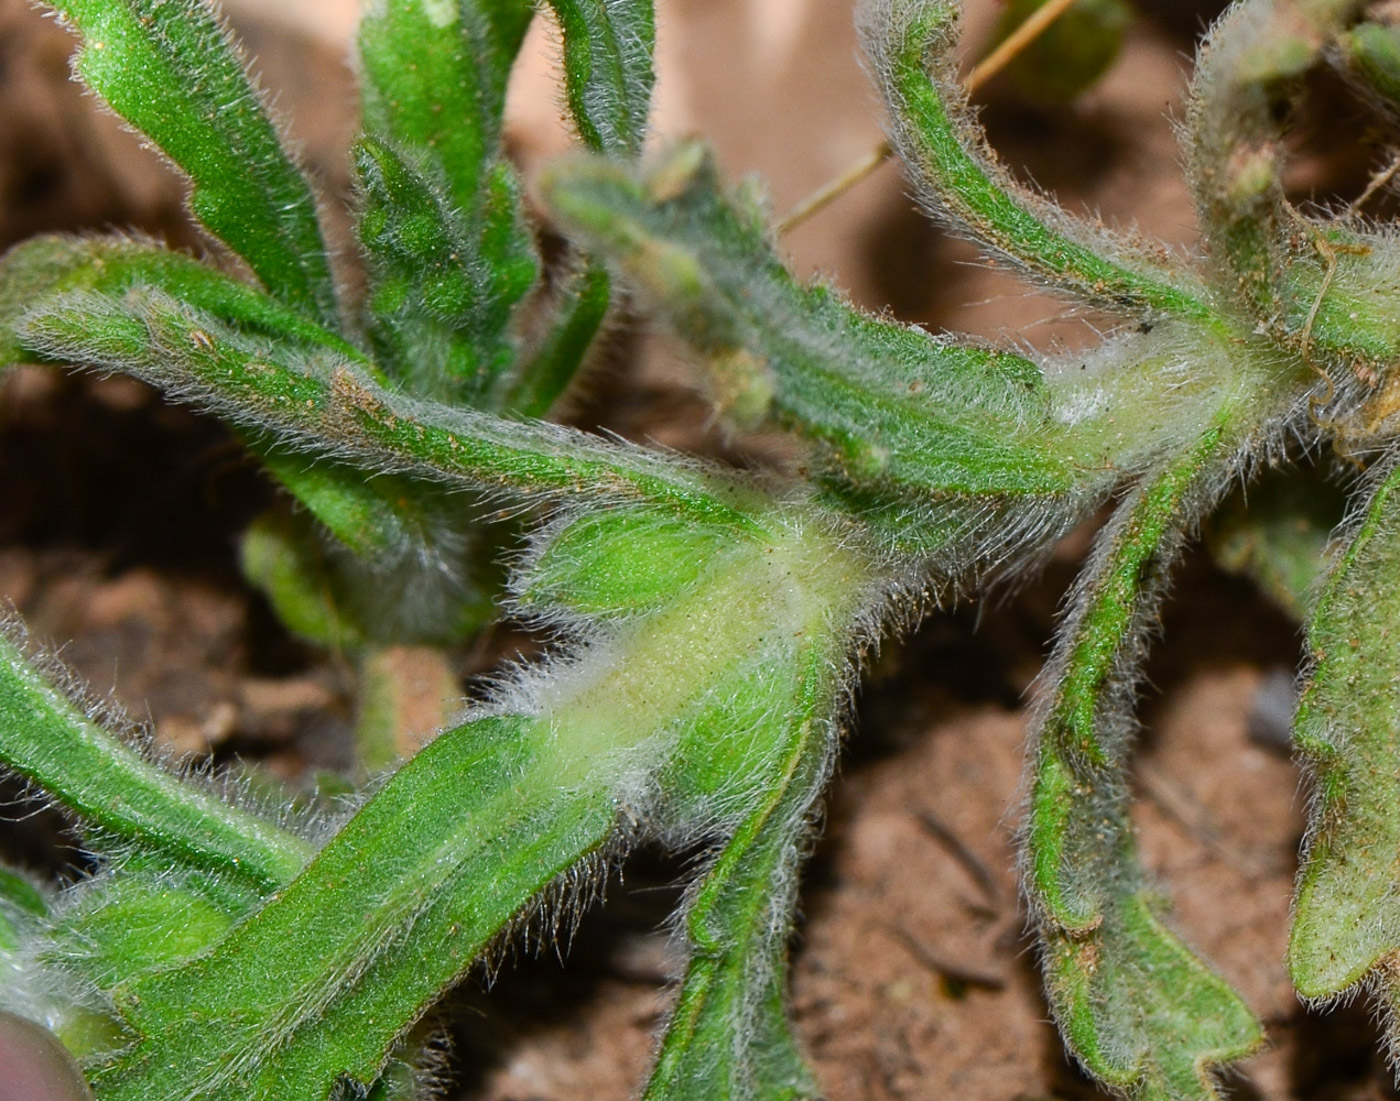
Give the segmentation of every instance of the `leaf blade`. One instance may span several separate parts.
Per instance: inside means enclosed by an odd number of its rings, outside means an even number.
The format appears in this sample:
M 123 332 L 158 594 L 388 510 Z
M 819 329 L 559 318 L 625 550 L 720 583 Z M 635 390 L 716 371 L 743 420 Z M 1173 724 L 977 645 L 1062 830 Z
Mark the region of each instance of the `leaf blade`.
M 358 229 L 370 264 L 372 330 L 387 368 L 424 397 L 447 397 L 480 407 L 491 407 L 497 379 L 509 369 L 519 353 L 510 325 L 513 309 L 538 281 L 541 263 L 523 209 L 520 184 L 501 146 L 506 81 L 534 9 L 520 0 L 376 4 L 360 22 L 359 45 L 364 81 L 364 133 L 356 144 L 355 160 L 365 199 Z
M 311 855 L 308 843 L 259 817 L 232 806 L 163 769 L 92 720 L 29 661 L 11 623 L 6 634 L 0 634 L 0 763 L 33 783 L 87 823 L 113 838 L 156 850 L 180 866 L 226 877 L 270 891 L 292 877 Z
M 1395 904 L 1395 854 L 1400 851 L 1400 796 L 1390 778 L 1400 752 L 1391 679 L 1397 662 L 1393 624 L 1400 592 L 1397 586 L 1397 476 L 1393 462 L 1377 476 L 1374 490 L 1355 524 L 1351 541 L 1331 568 L 1308 628 L 1309 675 L 1295 717 L 1294 740 L 1308 767 L 1313 796 L 1295 900 L 1288 964 L 1295 986 L 1305 998 L 1332 998 L 1372 975 L 1383 988 L 1395 985 L 1384 962 L 1400 947 L 1400 911 Z
M 617 444 L 548 423 L 510 421 L 479 412 L 414 401 L 386 390 L 351 365 L 272 348 L 233 332 L 212 318 L 198 320 L 186 306 L 153 289 L 115 299 L 90 293 L 64 296 L 29 311 L 20 329 L 27 346 L 53 358 L 133 374 L 189 400 L 204 402 L 239 425 L 276 433 L 293 446 L 390 463 L 402 473 L 531 498 L 559 498 L 592 490 L 610 498 L 648 500 L 698 519 L 754 531 L 749 509 L 760 504 L 763 495 L 747 480 L 630 445 Z
M 735 801 L 751 806 L 693 890 L 684 921 L 692 953 L 650 1077 L 642 1095 L 644 1101 L 694 1101 L 749 1097 L 772 1101 L 816 1096 L 816 1080 L 802 1055 L 787 1010 L 788 945 L 796 902 L 794 869 L 803 854 L 816 804 L 830 775 L 835 739 L 833 724 L 841 658 L 819 643 L 799 648 L 788 666 L 765 687 L 775 698 L 754 708 L 771 716 L 765 739 L 781 749 L 761 762 L 741 759 L 735 773 L 745 772 L 745 797 Z M 724 753 L 723 719 L 710 731 L 707 715 L 704 736 L 694 737 L 694 750 L 712 756 Z M 707 760 L 701 772 L 714 771 L 714 763 Z
M 1045 708 L 1031 757 L 1034 769 L 1023 855 L 1024 874 L 1042 940 L 1047 994 L 1066 1045 L 1091 1073 L 1123 1096 L 1159 1099 L 1218 1098 L 1211 1072 L 1216 1065 L 1251 1054 L 1263 1041 L 1263 1030 L 1240 997 L 1164 925 L 1136 856 L 1125 771 L 1133 724 L 1131 710 L 1143 648 L 1140 640 L 1153 621 L 1168 569 L 1196 518 L 1209 506 L 1237 446 L 1231 424 L 1240 411 L 1225 408 L 1217 426 L 1127 496 L 1101 534 L 1050 664 L 1054 690 Z
M 655 18 L 652 0 L 548 0 L 562 30 L 566 93 L 571 113 L 584 143 L 594 151 L 621 156 L 636 156 L 641 150 L 655 77 L 651 59 L 655 44 Z
M 893 143 L 930 210 L 965 227 L 980 242 L 1002 254 L 1048 285 L 1114 312 L 1189 319 L 1208 327 L 1220 327 L 1220 319 L 1200 278 L 1180 264 L 1109 232 L 1103 225 L 1076 220 L 1044 196 L 1016 183 L 1003 169 L 973 121 L 951 59 L 961 5 L 953 0 L 878 0 L 862 10 L 861 37 L 890 112 Z
M 79 32 L 82 42 L 74 70 L 113 110 L 160 147 L 191 180 L 190 208 L 208 231 L 246 261 L 270 294 L 331 330 L 340 328 L 334 282 L 310 184 L 289 157 L 229 34 L 211 6 L 202 0 L 55 0 L 49 5 Z

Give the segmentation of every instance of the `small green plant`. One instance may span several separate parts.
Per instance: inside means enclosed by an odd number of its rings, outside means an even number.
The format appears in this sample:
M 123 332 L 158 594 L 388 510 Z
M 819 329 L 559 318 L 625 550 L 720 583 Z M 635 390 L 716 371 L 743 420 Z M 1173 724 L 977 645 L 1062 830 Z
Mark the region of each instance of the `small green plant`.
M 1174 935 L 1135 855 L 1126 776 L 1141 661 L 1173 561 L 1232 486 L 1327 444 L 1367 466 L 1326 576 L 1309 600 L 1308 665 L 1296 736 L 1315 791 L 1288 960 L 1300 995 L 1321 1001 L 1366 991 L 1397 1033 L 1400 822 L 1395 696 L 1400 590 L 1400 473 L 1392 442 L 1400 406 L 1400 240 L 1351 213 L 1301 213 L 1281 188 L 1282 122 L 1305 73 L 1323 61 L 1346 68 L 1391 113 L 1400 109 L 1400 30 L 1356 0 L 1239 0 L 1209 34 L 1196 68 L 1183 140 L 1208 249 L 1188 259 L 1075 218 L 1008 178 L 986 146 L 951 67 L 958 6 L 949 0 L 867 0 L 859 19 L 898 153 L 927 207 L 1051 290 L 1122 321 L 1090 353 L 1042 356 L 929 333 L 857 312 L 831 287 L 802 284 L 783 267 L 754 188 L 726 189 L 697 142 L 640 158 L 652 80 L 653 15 L 648 0 L 549 0 L 561 34 L 566 101 L 585 152 L 548 170 L 538 191 L 573 252 L 547 281 L 500 132 L 506 81 L 535 7 L 527 0 L 374 0 L 359 32 L 365 126 L 354 148 L 365 300 L 345 301 L 319 228 L 315 195 L 287 152 L 220 19 L 206 0 L 49 0 L 81 40 L 77 75 L 189 176 L 191 212 L 228 255 L 216 266 L 131 237 L 38 238 L 0 263 L 2 357 L 132 374 L 228 419 L 296 503 L 257 522 L 244 547 L 247 570 L 294 629 L 362 656 L 367 696 L 379 689 L 374 654 L 398 641 L 445 646 L 469 636 L 497 606 L 552 629 L 561 641 L 548 658 L 509 674 L 346 814 L 311 819 L 156 761 L 125 721 L 94 708 L 13 621 L 0 638 L 0 761 L 80 821 L 96 870 L 63 890 L 0 870 L 0 1008 L 53 1030 L 101 1099 L 415 1097 L 433 1089 L 425 1016 L 439 995 L 525 922 L 565 923 L 627 846 L 642 836 L 709 849 L 678 920 L 690 956 L 643 1095 L 648 1101 L 816 1096 L 784 1006 L 787 953 L 797 882 L 864 653 L 924 608 L 1026 564 L 1105 504 L 1113 507 L 1073 593 L 1047 673 L 1030 752 L 1022 869 L 1054 1016 L 1075 1058 L 1124 1097 L 1215 1097 L 1215 1071 L 1263 1043 L 1263 1030 L 1243 1001 Z M 606 314 L 618 279 L 693 349 L 719 406 L 737 425 L 784 427 L 807 448 L 798 472 L 747 473 L 546 423 Z M 0 1015 L 0 1049 L 53 1061 L 43 1036 Z M 362 731 L 371 766 L 388 759 L 370 707 Z

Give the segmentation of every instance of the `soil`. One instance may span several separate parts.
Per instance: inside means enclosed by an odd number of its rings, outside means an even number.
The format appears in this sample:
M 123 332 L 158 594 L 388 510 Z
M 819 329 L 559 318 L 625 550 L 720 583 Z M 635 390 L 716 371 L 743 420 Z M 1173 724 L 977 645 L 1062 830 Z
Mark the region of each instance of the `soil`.
M 953 1096 L 965 1100 L 1101 1096 L 1066 1060 L 1047 1017 L 1013 874 L 1026 708 L 1087 532 L 1075 533 L 1036 577 L 930 620 L 878 659 L 861 694 L 823 837 L 805 874 L 792 984 L 798 1027 L 828 1096 L 851 1101 Z M 260 762 L 291 782 L 344 765 L 353 701 L 345 663 L 291 639 L 237 572 L 237 535 L 274 493 L 217 423 L 161 401 L 140 385 L 25 368 L 5 378 L 0 414 L 0 593 L 102 695 L 109 693 L 177 752 Z M 1397 1096 L 1364 1011 L 1307 1012 L 1290 991 L 1282 964 L 1303 797 L 1276 717 L 1286 710 L 1301 628 L 1196 552 L 1186 561 L 1151 665 L 1136 783 L 1142 857 L 1174 904 L 1177 924 L 1246 997 L 1268 1026 L 1270 1045 L 1229 1083 L 1242 1098 L 1357 1099 Z M 628 860 L 568 947 L 502 965 L 488 993 L 471 981 L 448 1001 L 458 1096 L 495 1101 L 631 1097 L 643 1076 L 666 1006 L 665 979 L 678 966 L 664 924 L 691 855 L 645 851 Z M 876 144 L 881 117 L 859 66 L 848 0 L 662 0 L 657 119 L 663 135 L 699 131 L 713 139 L 726 174 L 761 173 L 780 212 Z M 1197 235 L 1168 120 L 1179 116 L 1192 38 L 1221 4 L 1145 0 L 1121 61 L 1101 84 L 1072 106 L 1035 107 L 995 82 L 985 91 L 985 120 L 1004 157 L 1066 203 L 1188 247 Z M 132 228 L 190 249 L 203 247 L 183 214 L 180 182 L 66 79 L 67 37 L 18 0 L 0 1 L 0 246 L 39 232 Z M 860 301 L 930 325 L 1048 345 L 1091 341 L 1093 325 L 991 268 L 912 209 L 890 165 L 784 241 L 797 269 L 830 278 Z M 295 5 L 229 0 L 229 9 L 335 209 L 349 191 L 343 153 L 354 121 L 353 79 L 343 59 L 354 0 Z M 771 453 L 773 441 L 716 439 L 678 353 L 662 336 L 620 331 L 571 410 L 574 419 L 662 443 L 751 458 Z M 513 87 L 511 144 L 527 173 L 564 142 L 542 37 Z M 1296 187 L 1349 198 L 1364 184 L 1368 156 L 1322 140 L 1367 120 L 1324 85 L 1329 122 L 1295 172 Z M 53 819 L 18 806 L 2 846 L 7 857 L 58 870 L 75 858 Z M 464 686 L 512 642 L 500 638 L 458 661 Z M 972 0 L 968 39 L 982 40 L 997 6 Z

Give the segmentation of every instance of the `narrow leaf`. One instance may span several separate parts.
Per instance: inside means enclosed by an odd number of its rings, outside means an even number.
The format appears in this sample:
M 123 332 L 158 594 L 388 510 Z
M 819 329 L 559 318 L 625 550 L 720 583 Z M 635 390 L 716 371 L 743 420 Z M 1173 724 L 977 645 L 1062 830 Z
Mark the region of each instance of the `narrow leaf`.
M 725 201 L 703 148 L 680 146 L 643 178 L 604 160 L 577 161 L 553 171 L 540 186 L 556 217 L 617 266 L 665 311 L 678 333 L 713 365 L 717 403 L 749 422 L 773 410 L 779 420 L 818 440 L 829 454 L 828 477 L 904 491 L 993 496 L 1063 493 L 1075 483 L 1072 465 L 1024 428 L 1046 409 L 1038 368 L 1023 357 L 936 341 L 920 331 L 863 317 L 825 287 L 805 288 L 791 278 L 775 256 L 759 211 Z
M 21 333 L 27 314 L 40 312 L 66 295 L 91 295 L 104 312 L 141 313 L 135 301 L 146 293 L 180 305 L 186 343 L 212 351 L 215 332 L 236 332 L 259 348 L 283 356 L 327 355 L 329 363 L 353 364 L 377 377 L 377 371 L 357 348 L 260 292 L 182 255 L 123 238 L 85 239 L 52 237 L 26 243 L 0 259 L 0 351 L 13 361 L 48 358 L 74 363 L 65 353 L 49 355 Z M 433 545 L 446 507 L 441 489 L 389 474 L 367 479 L 362 470 L 337 462 L 313 458 L 257 436 L 248 444 L 268 468 L 342 543 L 380 566 Z
M 310 845 L 263 819 L 235 808 L 154 763 L 86 715 L 68 696 L 34 668 L 17 641 L 0 635 L 0 763 L 26 779 L 109 838 L 135 843 L 147 851 L 157 851 L 179 866 L 217 874 L 262 890 L 273 890 L 293 876 L 310 856 Z
M 16 341 L 14 326 L 24 312 L 47 297 L 67 292 L 94 291 L 116 295 L 138 288 L 156 288 L 231 325 L 308 348 L 323 348 L 371 369 L 364 353 L 340 336 L 252 286 L 232 278 L 195 259 L 139 239 L 118 236 L 106 237 L 44 236 L 28 240 L 0 257 L 0 359 L 18 363 L 25 351 Z
M 227 29 L 206 0 L 55 0 L 49 5 L 78 32 L 83 42 L 74 65 L 77 74 L 132 126 L 152 140 L 191 179 L 190 209 L 206 228 L 246 262 L 274 297 L 334 331 L 339 327 L 333 280 L 310 186 L 289 157 Z
M 1308 835 L 1296 895 L 1288 964 L 1296 987 L 1305 998 L 1332 998 L 1372 978 L 1390 1015 L 1390 1034 L 1396 1036 L 1394 959 L 1400 948 L 1400 906 L 1397 902 L 1396 862 L 1400 851 L 1400 789 L 1394 781 L 1400 756 L 1400 718 L 1397 714 L 1394 671 L 1400 661 L 1400 492 L 1400 476 L 1392 463 L 1377 475 L 1374 492 L 1355 524 L 1351 542 L 1333 566 L 1317 604 L 1307 637 L 1311 668 L 1295 721 L 1295 741 L 1308 765 L 1313 792 Z
M 1221 467 L 1233 449 L 1231 434 L 1218 427 L 1124 500 L 1103 532 L 1050 665 L 1053 689 L 1037 737 L 1025 857 L 1028 886 L 1045 946 L 1044 967 L 1051 1006 L 1069 1048 L 1091 1073 L 1124 1096 L 1165 1101 L 1219 1097 L 1212 1076 L 1214 1066 L 1250 1054 L 1262 1041 L 1262 1030 L 1238 995 L 1185 947 L 1165 925 L 1136 858 L 1128 804 L 1127 757 L 1133 727 L 1132 706 L 1146 632 L 1151 628 L 1169 565 L 1188 531 L 1221 483 Z
M 362 23 L 360 39 L 365 76 L 365 134 L 357 158 L 367 200 L 359 231 L 371 263 L 373 334 L 385 365 L 421 396 L 441 396 L 493 411 L 543 416 L 576 372 L 608 306 L 608 288 L 602 273 L 586 268 L 567 292 L 555 301 L 541 344 L 528 350 L 513 327 L 515 307 L 538 280 L 540 265 L 522 207 L 519 184 L 502 148 L 502 119 L 507 78 L 533 9 L 525 0 L 463 0 L 457 4 L 422 2 L 376 5 Z M 597 35 L 568 33 L 574 49 L 593 49 Z M 624 68 L 650 63 L 650 41 L 639 58 L 629 56 Z M 621 4 L 614 17 L 629 25 L 636 20 Z
M 1351 29 L 1340 41 L 1341 51 L 1351 70 L 1392 113 L 1400 109 L 1400 29 L 1391 23 L 1365 22 Z
M 478 209 L 493 199 L 513 211 L 519 203 L 513 176 L 505 169 L 491 177 L 493 195 L 482 194 L 470 209 L 477 217 L 466 216 L 444 202 L 442 185 L 389 147 L 366 136 L 355 145 L 355 160 L 366 198 L 359 234 L 371 261 L 373 333 L 383 361 L 416 395 L 481 406 L 518 353 L 508 328 L 514 306 L 534 283 L 538 272 L 532 243 L 522 226 L 509 227 L 503 236 L 480 222 L 489 213 Z
M 1246 491 L 1237 491 L 1207 523 L 1205 543 L 1220 566 L 1251 578 L 1261 591 L 1301 623 L 1306 620 L 1326 563 L 1326 547 L 1344 516 L 1345 496 L 1342 487 L 1316 469 L 1294 468 L 1268 473 Z
M 1092 355 L 1031 356 L 942 337 L 859 312 L 827 287 L 802 285 L 782 266 L 766 228 L 764 211 L 746 194 L 724 195 L 702 146 L 685 142 L 642 172 L 597 157 L 559 164 L 541 182 L 541 192 L 558 219 L 640 288 L 709 367 L 715 403 L 743 425 L 771 418 L 814 442 L 814 473 L 835 501 L 886 532 L 903 550 L 938 556 L 939 568 L 955 574 L 976 558 L 984 569 L 1075 523 L 1122 477 L 1149 468 L 1208 426 L 1222 398 L 1240 389 L 1268 394 L 1286 377 L 1311 385 L 1311 372 L 1232 329 L 1228 338 L 1193 323 L 1166 322 L 1107 341 Z
M 864 7 L 861 19 L 862 39 L 891 116 L 891 140 L 930 211 L 958 223 L 984 245 L 1005 256 L 1052 287 L 1119 313 L 1190 318 L 1211 326 L 1220 324 L 1200 279 L 1179 264 L 1108 231 L 1105 227 L 1073 218 L 1046 197 L 1016 183 L 1002 167 L 974 122 L 951 58 L 961 4 L 952 0 L 875 0 Z
M 1301 94 L 1306 73 L 1332 51 L 1347 21 L 1364 6 L 1360 0 L 1245 0 L 1231 8 L 1213 30 L 1201 52 L 1192 81 L 1186 131 L 1189 174 L 1221 287 L 1257 321 L 1257 330 L 1306 362 L 1320 376 L 1321 401 L 1330 401 L 1329 416 L 1346 434 L 1365 438 L 1388 432 L 1395 401 L 1378 382 L 1400 355 L 1400 326 L 1393 305 L 1395 243 L 1391 234 L 1342 219 L 1324 220 L 1302 214 L 1286 197 L 1283 182 L 1286 110 Z
M 759 693 L 768 699 L 746 701 L 760 717 L 754 724 L 763 740 L 781 751 L 756 760 L 742 753 L 726 765 L 732 776 L 745 776 L 749 810 L 694 889 L 684 920 L 692 954 L 644 1096 L 645 1101 L 721 1101 L 741 1097 L 775 1101 L 791 1101 L 818 1095 L 815 1080 L 800 1052 L 786 1008 L 787 942 L 796 901 L 795 867 L 803 855 L 815 806 L 829 776 L 835 743 L 832 716 L 838 705 L 840 656 L 823 653 L 818 645 L 799 649 L 791 666 L 772 665 Z M 697 727 L 692 749 L 712 759 L 690 765 L 702 776 L 720 771 L 713 758 L 737 747 L 734 738 L 720 733 L 735 726 L 733 714 L 711 714 Z M 684 748 L 675 771 L 686 768 Z M 674 785 L 685 791 L 684 779 Z
M 117 993 L 118 1004 L 143 1037 L 136 1047 L 93 1075 L 104 1099 L 179 1097 L 258 1099 L 327 1097 L 347 1077 L 367 1087 L 376 1080 L 399 1035 L 457 978 L 522 907 L 556 877 L 602 846 L 613 824 L 614 802 L 592 783 L 557 791 L 549 783 L 554 735 L 548 724 L 516 717 L 480 720 L 441 736 L 397 773 L 388 785 L 336 835 L 301 875 L 204 956 L 180 968 L 144 977 Z
M 1280 107 L 1296 94 L 1300 81 L 1349 13 L 1363 6 L 1359 0 L 1245 0 L 1233 6 L 1213 29 L 1199 54 L 1190 89 L 1187 122 L 1189 174 L 1202 224 L 1211 243 L 1212 256 L 1222 269 L 1221 285 L 1270 323 L 1290 296 L 1282 292 L 1293 264 L 1301 263 L 1318 272 L 1318 258 L 1293 246 L 1301 221 L 1285 198 L 1280 173 L 1282 166 Z
M 117 1004 L 141 1039 L 98 1071 L 95 1080 L 108 1099 L 166 1096 L 255 1099 L 324 1097 L 343 1078 L 366 1085 L 378 1075 L 396 1040 L 533 898 L 569 868 L 586 879 L 590 860 L 608 841 L 620 816 L 640 815 L 679 734 L 713 709 L 730 684 L 761 679 L 771 657 L 792 654 L 807 627 L 838 643 L 872 580 L 869 565 L 817 524 L 778 514 L 766 539 L 716 561 L 704 583 L 638 622 L 605 634 L 573 663 L 526 677 L 509 694 L 520 710 L 476 718 L 437 738 L 398 772 L 293 881 L 204 955 L 179 968 L 142 975 L 116 993 Z M 780 759 L 791 749 L 767 743 L 765 727 L 749 727 L 751 761 Z M 750 772 L 731 768 L 731 795 L 748 790 Z M 831 692 L 830 653 L 822 653 L 821 682 Z M 849 595 L 828 620 L 833 589 Z
M 795 1038 L 787 1008 L 788 943 L 796 901 L 796 869 L 804 856 L 816 806 L 833 767 L 850 668 L 849 648 L 871 606 L 871 594 L 862 594 L 859 562 L 825 552 L 813 532 L 804 544 L 774 548 L 774 555 L 792 556 L 782 571 L 803 581 L 790 597 L 768 609 L 781 615 L 765 633 L 763 652 L 736 664 L 726 683 L 714 685 L 708 704 L 686 724 L 661 780 L 666 830 L 692 838 L 698 829 L 724 838 L 707 869 L 691 890 L 683 927 L 692 954 L 644 1096 L 649 1101 L 745 1098 L 791 1101 L 818 1095 L 814 1080 Z M 763 600 L 769 583 L 759 575 L 749 587 L 750 599 Z M 736 569 L 746 569 L 741 552 L 733 556 Z
M 604 268 L 590 264 L 574 275 L 555 305 L 553 323 L 540 342 L 527 356 L 523 356 L 504 383 L 504 396 L 494 404 L 495 408 L 525 417 L 542 417 L 553 407 L 582 366 L 586 356 L 603 324 L 611 299 L 611 282 Z
M 652 0 L 548 0 L 562 30 L 565 85 L 570 110 L 584 144 L 599 153 L 634 156 L 641 150 L 655 77 L 652 62 L 655 39 L 655 20 Z
M 27 315 L 20 334 L 27 345 L 55 359 L 130 373 L 183 397 L 203 402 L 242 426 L 279 433 L 286 442 L 316 451 L 365 456 L 378 467 L 390 464 L 404 472 L 488 491 L 557 498 L 591 491 L 612 499 L 650 500 L 696 518 L 750 528 L 746 505 L 759 500 L 744 480 L 655 453 L 540 422 L 511 422 L 484 414 L 413 401 L 384 389 L 349 365 L 300 356 L 235 333 L 158 292 L 147 291 L 117 300 L 91 294 L 66 296 Z
M 448 203 L 467 216 L 477 210 L 488 177 L 499 162 L 505 95 L 509 74 L 534 11 L 530 0 L 374 0 L 361 19 L 358 38 L 362 77 L 361 92 L 365 134 L 375 141 L 414 153 L 442 177 Z

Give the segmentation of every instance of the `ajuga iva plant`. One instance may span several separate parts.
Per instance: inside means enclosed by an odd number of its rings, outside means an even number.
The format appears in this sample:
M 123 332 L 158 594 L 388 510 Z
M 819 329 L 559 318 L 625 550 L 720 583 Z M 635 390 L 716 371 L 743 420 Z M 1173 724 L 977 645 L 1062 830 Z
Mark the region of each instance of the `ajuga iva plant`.
M 1198 58 L 1182 140 L 1206 242 L 1188 258 L 1075 217 L 1009 178 L 985 143 L 952 68 L 959 5 L 946 0 L 866 0 L 859 24 L 899 158 L 928 211 L 1068 301 L 1115 319 L 1097 348 L 1070 358 L 937 335 L 858 312 L 831 287 L 800 282 L 784 267 L 755 187 L 727 188 L 696 141 L 641 156 L 652 78 L 653 15 L 648 0 L 555 0 L 565 100 L 583 149 L 537 181 L 544 210 L 571 243 L 564 269 L 544 280 L 533 228 L 500 138 L 505 84 L 535 6 L 525 0 L 372 0 L 359 32 L 364 128 L 355 146 L 358 239 L 369 290 L 353 302 L 323 241 L 315 198 L 208 0 L 50 0 L 80 41 L 75 73 L 183 172 L 215 259 L 196 259 L 135 237 L 37 238 L 0 262 L 0 346 L 6 359 L 131 374 L 225 417 L 286 490 L 288 506 L 254 525 L 245 556 L 250 574 L 297 630 L 364 655 L 401 639 L 447 647 L 480 625 L 488 603 L 554 632 L 550 655 L 507 674 L 343 813 L 311 818 L 162 762 L 124 720 L 92 705 L 12 619 L 0 636 L 0 762 L 73 816 L 92 855 L 93 873 L 63 888 L 0 870 L 0 1051 L 18 1049 L 57 1095 L 122 1099 L 412 1097 L 433 1092 L 426 1014 L 441 994 L 527 921 L 567 922 L 627 846 L 643 836 L 706 851 L 676 921 L 689 956 L 642 1095 L 649 1101 L 817 1096 L 784 1006 L 796 885 L 865 653 L 925 608 L 1025 565 L 1102 507 L 1110 510 L 1065 613 L 1030 737 L 1022 871 L 1052 1012 L 1073 1055 L 1112 1091 L 1138 1098 L 1210 1098 L 1219 1069 L 1259 1048 L 1265 1033 L 1243 1000 L 1175 935 L 1135 853 L 1127 778 L 1141 661 L 1173 562 L 1225 495 L 1263 469 L 1330 446 L 1366 470 L 1309 609 L 1306 676 L 1296 732 L 1314 792 L 1288 960 L 1300 995 L 1320 1002 L 1365 992 L 1397 1031 L 1400 822 L 1395 695 L 1400 598 L 1396 367 L 1400 359 L 1400 242 L 1387 226 L 1289 204 L 1279 183 L 1288 110 L 1313 66 L 1339 66 L 1392 115 L 1400 108 L 1400 29 L 1359 0 L 1239 0 L 1210 32 Z M 543 419 L 583 359 L 620 284 L 690 347 L 726 417 L 790 432 L 806 454 L 791 470 L 748 472 L 557 426 Z M 34 1023 L 60 1038 L 87 1080 L 77 1084 Z

